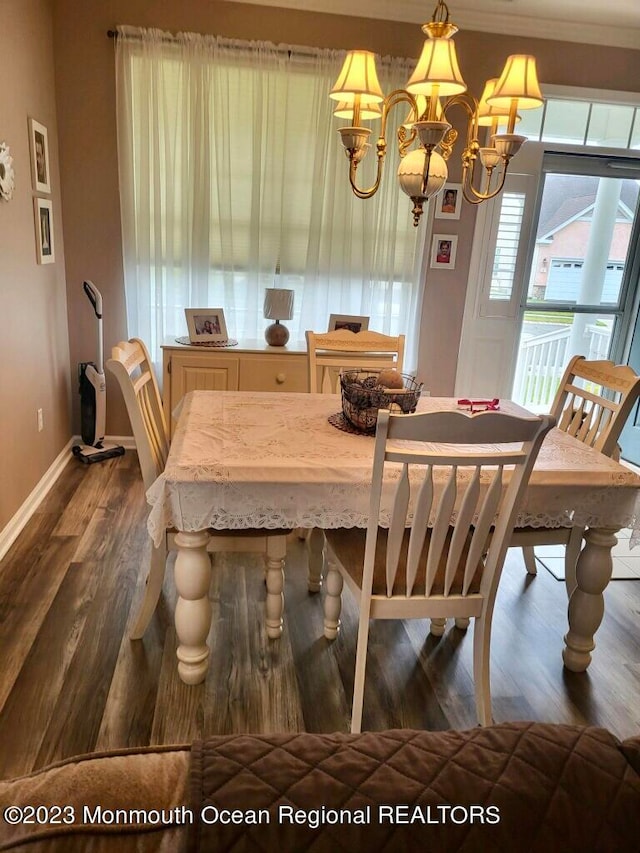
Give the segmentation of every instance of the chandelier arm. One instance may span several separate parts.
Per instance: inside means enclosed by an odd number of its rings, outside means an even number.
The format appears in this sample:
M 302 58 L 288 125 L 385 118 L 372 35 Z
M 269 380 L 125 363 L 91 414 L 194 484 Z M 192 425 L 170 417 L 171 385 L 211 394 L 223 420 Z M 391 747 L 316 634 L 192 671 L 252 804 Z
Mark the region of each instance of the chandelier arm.
M 381 137 L 386 138 L 386 127 L 389 113 L 391 109 L 399 103 L 405 102 L 409 104 L 411 111 L 407 123 L 414 124 L 419 120 L 419 111 L 416 99 L 412 94 L 402 89 L 398 89 L 392 91 L 385 99 L 383 103 L 381 126 Z M 398 139 L 398 148 L 402 153 L 402 147 Z M 411 139 L 415 139 L 415 130 L 412 130 L 413 135 Z
M 454 106 L 461 106 L 467 115 L 466 146 L 462 154 L 463 170 L 470 161 L 474 163 L 480 146 L 478 136 L 479 127 L 478 122 L 478 102 L 473 95 L 468 92 L 464 92 L 453 96 L 447 99 L 443 106 L 443 115 L 446 119 L 447 110 Z
M 468 92 L 464 92 L 459 94 L 451 96 L 444 102 L 442 110 L 443 117 L 447 118 L 447 110 L 455 105 L 460 106 L 466 111 L 468 119 L 467 130 L 467 136 L 468 144 L 473 140 L 477 141 L 478 133 L 478 102 L 473 95 Z
M 372 197 L 377 191 L 379 187 L 382 175 L 382 168 L 384 159 L 386 152 L 386 142 L 383 136 L 380 136 L 377 143 L 377 166 L 375 182 L 371 187 L 365 190 L 360 189 L 356 183 L 357 167 L 358 163 L 354 159 L 350 159 L 349 176 L 350 185 L 354 194 L 361 199 L 367 199 Z
M 463 167 L 462 180 L 463 197 L 471 204 L 477 204 L 495 197 L 503 190 L 509 161 L 503 160 L 503 166 L 500 177 L 499 185 L 493 190 L 489 189 L 494 169 L 487 170 L 487 179 L 485 192 L 478 190 L 473 186 L 480 146 L 478 138 L 478 102 L 470 93 L 466 92 L 450 97 L 443 106 L 443 112 L 445 116 L 448 109 L 454 106 L 461 106 L 466 112 L 468 117 L 466 146 L 462 156 L 462 163 Z
M 418 136 L 415 125 L 411 127 L 411 130 L 407 133 L 404 124 L 398 127 L 396 134 L 397 144 L 401 159 L 407 154 L 411 146 Z
M 382 175 L 383 164 L 387 147 L 386 136 L 388 115 L 392 107 L 403 101 L 409 103 L 411 110 L 410 119 L 413 124 L 418 120 L 418 110 L 416 99 L 407 91 L 399 89 L 391 92 L 383 101 L 380 135 L 376 144 L 377 156 L 377 166 L 375 183 L 367 189 L 362 189 L 357 186 L 356 182 L 358 162 L 354 157 L 350 157 L 349 177 L 350 185 L 354 194 L 361 199 L 367 199 L 373 196 L 378 190 Z M 398 148 L 401 154 L 407 145 L 398 138 Z
M 508 167 L 508 162 L 503 162 L 503 167 L 500 176 L 499 185 L 493 190 L 489 192 L 489 187 L 492 175 L 488 175 L 486 192 L 482 192 L 475 189 L 473 185 L 473 175 L 475 164 L 475 158 L 471 164 L 471 171 L 468 163 L 463 164 L 462 186 L 463 196 L 468 203 L 477 204 L 496 197 L 502 190 L 505 183 Z

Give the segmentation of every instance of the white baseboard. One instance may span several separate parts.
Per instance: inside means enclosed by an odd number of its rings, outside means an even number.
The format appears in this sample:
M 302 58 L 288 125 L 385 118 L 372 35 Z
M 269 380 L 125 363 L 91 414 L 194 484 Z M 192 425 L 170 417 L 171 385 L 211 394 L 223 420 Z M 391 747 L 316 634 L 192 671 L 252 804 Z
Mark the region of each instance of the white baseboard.
M 75 439 L 71 439 L 55 459 L 36 486 L 6 526 L 0 532 L 0 559 L 2 559 L 48 493 L 66 466 L 73 458 L 71 450 Z
M 135 450 L 136 448 L 135 441 L 133 436 L 115 436 L 111 435 L 105 437 L 105 442 L 122 446 L 127 450 Z
M 35 512 L 55 483 L 68 463 L 74 459 L 71 448 L 82 441 L 80 436 L 73 436 L 58 455 L 30 494 L 9 522 L 0 532 L 0 559 L 2 559 Z M 135 449 L 135 443 L 132 436 L 107 436 L 105 441 L 123 446 L 127 449 Z

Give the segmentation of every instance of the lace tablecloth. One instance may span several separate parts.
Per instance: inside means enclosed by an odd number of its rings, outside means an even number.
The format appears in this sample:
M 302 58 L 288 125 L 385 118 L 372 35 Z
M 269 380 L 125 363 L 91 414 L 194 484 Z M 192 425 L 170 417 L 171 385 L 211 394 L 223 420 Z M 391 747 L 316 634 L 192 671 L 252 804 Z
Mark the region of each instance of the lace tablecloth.
M 155 543 L 160 545 L 166 527 L 190 532 L 205 529 L 366 527 L 374 440 L 371 436 L 349 434 L 328 423 L 328 417 L 342 409 L 339 395 L 281 393 L 195 391 L 185 396 L 165 471 L 146 493 L 151 509 L 147 526 Z M 574 523 L 595 527 L 640 527 L 640 477 L 555 428 L 546 436 L 530 481 L 517 526 L 560 527 Z M 418 410 L 449 409 L 457 405 L 453 398 L 421 397 Z M 500 407 L 507 411 L 523 411 L 505 400 Z

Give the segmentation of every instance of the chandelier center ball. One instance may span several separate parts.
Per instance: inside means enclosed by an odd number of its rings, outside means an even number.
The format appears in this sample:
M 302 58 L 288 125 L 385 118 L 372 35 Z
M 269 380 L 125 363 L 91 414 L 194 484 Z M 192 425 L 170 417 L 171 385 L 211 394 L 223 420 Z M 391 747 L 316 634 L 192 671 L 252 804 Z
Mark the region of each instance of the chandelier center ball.
M 401 189 L 410 197 L 427 199 L 434 195 L 442 189 L 448 178 L 448 169 L 444 159 L 437 151 L 432 151 L 428 166 L 428 177 L 425 188 L 424 181 L 425 161 L 427 157 L 426 151 L 422 148 L 418 148 L 411 151 L 401 160 L 397 174 Z

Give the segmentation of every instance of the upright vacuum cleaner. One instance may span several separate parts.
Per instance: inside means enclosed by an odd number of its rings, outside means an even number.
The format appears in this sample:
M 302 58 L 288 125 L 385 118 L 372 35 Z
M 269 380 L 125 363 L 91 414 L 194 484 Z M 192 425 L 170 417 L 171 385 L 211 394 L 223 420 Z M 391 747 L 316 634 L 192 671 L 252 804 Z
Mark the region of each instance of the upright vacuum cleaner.
M 124 447 L 104 442 L 106 411 L 106 386 L 103 361 L 102 298 L 100 293 L 91 281 L 83 281 L 83 288 L 92 306 L 98 322 L 97 353 L 96 362 L 86 362 L 78 364 L 79 389 L 81 400 L 81 435 L 83 444 L 72 447 L 73 454 L 84 463 L 93 463 L 125 454 Z

